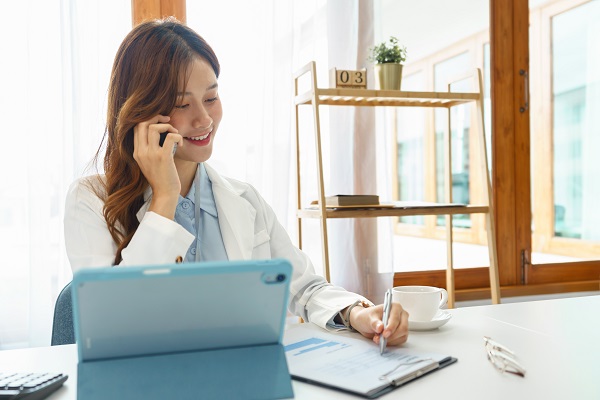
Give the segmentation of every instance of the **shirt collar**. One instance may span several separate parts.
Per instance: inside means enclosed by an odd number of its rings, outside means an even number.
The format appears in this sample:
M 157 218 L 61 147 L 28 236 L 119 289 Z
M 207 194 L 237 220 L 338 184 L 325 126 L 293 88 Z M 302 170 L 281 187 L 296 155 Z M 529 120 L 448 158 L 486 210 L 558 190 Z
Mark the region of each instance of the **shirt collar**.
M 199 164 L 200 174 L 200 185 L 201 189 L 200 194 L 200 209 L 214 217 L 218 217 L 218 214 L 212 188 L 212 184 L 204 166 L 204 162 Z M 185 198 L 189 200 L 193 203 L 195 203 L 196 182 L 196 177 L 188 193 Z M 181 203 L 184 199 L 180 194 L 178 203 Z

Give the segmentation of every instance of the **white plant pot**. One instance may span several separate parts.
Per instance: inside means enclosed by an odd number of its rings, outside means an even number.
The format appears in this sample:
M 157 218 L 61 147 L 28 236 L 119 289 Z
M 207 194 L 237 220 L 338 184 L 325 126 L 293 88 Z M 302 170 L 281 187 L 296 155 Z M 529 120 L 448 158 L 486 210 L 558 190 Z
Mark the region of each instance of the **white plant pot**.
M 401 86 L 402 70 L 403 66 L 402 64 L 388 63 L 382 64 L 375 64 L 375 74 L 377 89 L 382 90 L 401 90 Z

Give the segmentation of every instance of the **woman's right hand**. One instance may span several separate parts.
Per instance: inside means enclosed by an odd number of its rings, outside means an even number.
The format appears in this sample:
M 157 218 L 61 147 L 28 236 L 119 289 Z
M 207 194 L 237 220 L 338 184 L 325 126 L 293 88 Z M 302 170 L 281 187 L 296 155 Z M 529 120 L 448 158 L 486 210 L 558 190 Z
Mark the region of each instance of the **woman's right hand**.
M 183 145 L 182 137 L 174 127 L 169 124 L 170 116 L 157 115 L 151 119 L 140 123 L 134 127 L 134 148 L 133 157 L 151 186 L 153 194 L 149 210 L 157 213 L 169 219 L 173 219 L 181 187 L 181 183 L 173 159 L 173 147 L 176 142 L 179 147 Z M 169 132 L 162 147 L 159 144 L 161 132 Z

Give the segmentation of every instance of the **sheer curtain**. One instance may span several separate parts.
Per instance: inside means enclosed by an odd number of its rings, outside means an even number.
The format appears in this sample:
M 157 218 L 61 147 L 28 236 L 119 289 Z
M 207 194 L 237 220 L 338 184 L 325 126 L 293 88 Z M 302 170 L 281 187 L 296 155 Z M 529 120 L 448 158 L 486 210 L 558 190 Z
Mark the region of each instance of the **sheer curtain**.
M 63 231 L 64 198 L 69 184 L 78 176 L 96 172 L 87 168 L 104 132 L 105 106 L 110 67 L 118 46 L 131 27 L 130 2 L 118 0 L 32 0 L 5 4 L 6 15 L 12 15 L 0 27 L 4 40 L 0 76 L 3 92 L 0 102 L 5 113 L 0 160 L 0 243 L 3 260 L 0 264 L 0 349 L 49 345 L 54 300 L 71 275 L 64 248 Z M 194 1 L 187 2 L 187 24 L 204 36 L 214 48 L 223 66 L 219 86 L 225 112 L 211 164 L 224 174 L 253 183 L 271 205 L 293 240 L 297 240 L 295 211 L 296 187 L 293 111 L 292 73 L 311 60 L 317 61 L 319 86 L 327 86 L 328 69 L 333 68 L 363 68 L 366 49 L 371 46 L 373 34 L 372 0 L 221 1 Z M 321 110 L 325 155 L 333 155 L 326 166 L 327 187 L 338 192 L 376 192 L 389 198 L 380 182 L 389 168 L 376 148 L 387 140 L 375 134 L 374 110 L 340 110 L 330 113 L 326 106 Z M 332 282 L 381 302 L 381 290 L 391 285 L 391 263 L 385 259 L 391 241 L 389 220 L 352 220 L 330 225 Z M 314 192 L 303 199 L 305 205 L 316 196 L 310 110 L 303 106 L 302 123 L 307 130 L 303 138 L 304 188 Z M 304 244 L 319 273 L 322 268 L 318 221 L 305 220 Z
M 223 173 L 253 183 L 272 206 L 293 239 L 297 239 L 295 212 L 296 191 L 292 77 L 293 72 L 312 60 L 316 61 L 319 86 L 326 87 L 329 68 L 333 67 L 351 69 L 366 67 L 367 49 L 373 45 L 373 0 L 307 0 L 287 2 L 272 0 L 236 2 L 193 1 L 187 4 L 187 23 L 202 35 L 213 47 L 221 62 L 222 70 L 219 82 L 224 114 L 211 163 Z M 385 157 L 376 157 L 377 148 L 385 145 L 386 140 L 375 135 L 375 110 L 366 108 L 329 110 L 324 106 L 321 110 L 321 126 L 324 143 L 326 186 L 331 193 L 381 193 L 377 187 L 391 187 L 385 180 L 387 168 Z M 331 277 L 333 283 L 363 294 L 377 302 L 381 302 L 383 290 L 392 285 L 391 238 L 391 224 L 386 219 L 329 220 Z M 311 113 L 307 106 L 301 109 L 302 140 L 303 184 L 303 205 L 316 198 L 316 183 Z M 318 272 L 323 272 L 317 220 L 305 220 L 303 238 L 304 248 L 311 257 Z M 384 190 L 383 197 L 391 198 Z
M 330 132 L 331 148 L 337 150 L 329 152 L 331 173 L 330 194 L 379 194 L 382 199 L 390 199 L 388 170 L 386 143 L 391 142 L 382 136 L 385 132 L 377 127 L 376 109 L 371 107 L 333 107 L 330 111 Z M 332 282 L 364 295 L 376 303 L 383 302 L 383 292 L 392 285 L 391 225 L 389 219 L 364 218 L 330 220 L 331 248 L 331 278 Z M 352 69 L 367 68 L 369 88 L 374 88 L 374 77 L 372 65 L 367 65 L 368 49 L 373 46 L 375 13 L 373 0 L 357 0 L 350 2 L 342 0 L 329 0 L 327 4 L 327 11 L 329 68 Z
M 0 33 L 3 38 L 0 77 L 2 92 L 0 105 L 4 113 L 3 144 L 0 148 L 0 241 L 2 260 L 0 267 L 0 349 L 49 345 L 54 302 L 60 290 L 72 277 L 64 248 L 63 223 L 64 196 L 70 182 L 85 173 L 87 163 L 92 158 L 104 129 L 106 93 L 111 64 L 119 43 L 131 27 L 130 3 L 117 0 L 31 0 L 8 2 L 2 6 L 6 17 L 0 27 Z
M 224 175 L 249 182 L 254 185 L 274 209 L 280 219 L 285 223 L 289 209 L 289 194 L 291 143 L 291 118 L 292 84 L 290 75 L 291 67 L 291 29 L 293 18 L 292 3 L 283 1 L 217 1 L 196 0 L 187 2 L 187 24 L 207 40 L 219 58 L 221 69 L 219 80 L 219 92 L 223 106 L 224 114 L 215 142 L 215 148 L 209 163 Z

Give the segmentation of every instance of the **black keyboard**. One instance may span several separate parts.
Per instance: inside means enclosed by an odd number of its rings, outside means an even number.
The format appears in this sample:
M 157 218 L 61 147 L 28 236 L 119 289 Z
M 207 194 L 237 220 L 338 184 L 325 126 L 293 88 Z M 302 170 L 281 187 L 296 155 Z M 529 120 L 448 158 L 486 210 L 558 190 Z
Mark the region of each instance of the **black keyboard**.
M 67 379 L 69 375 L 57 373 L 4 373 L 0 372 L 0 400 L 16 399 L 33 400 L 43 399 L 59 388 Z

